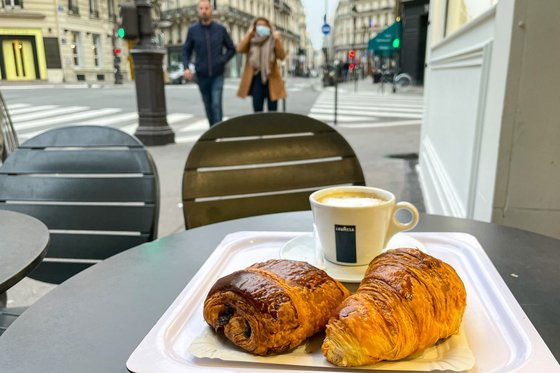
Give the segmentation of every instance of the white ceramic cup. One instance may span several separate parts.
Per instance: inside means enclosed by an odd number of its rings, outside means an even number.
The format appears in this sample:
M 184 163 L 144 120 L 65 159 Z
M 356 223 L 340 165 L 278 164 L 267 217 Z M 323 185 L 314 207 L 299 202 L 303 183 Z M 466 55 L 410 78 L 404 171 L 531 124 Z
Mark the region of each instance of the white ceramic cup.
M 328 261 L 342 265 L 367 265 L 376 256 L 382 252 L 393 235 L 401 231 L 409 230 L 415 227 L 419 219 L 419 214 L 415 206 L 408 202 L 396 202 L 394 195 L 388 191 L 377 188 L 361 186 L 343 186 L 323 189 L 312 193 L 309 197 L 313 214 L 316 234 L 323 251 L 324 256 Z M 412 219 L 406 223 L 399 222 L 395 215 L 397 211 L 405 208 L 411 213 Z M 358 196 L 367 197 L 360 201 L 349 201 L 341 205 L 334 202 L 325 200 L 325 197 L 344 198 L 353 198 Z

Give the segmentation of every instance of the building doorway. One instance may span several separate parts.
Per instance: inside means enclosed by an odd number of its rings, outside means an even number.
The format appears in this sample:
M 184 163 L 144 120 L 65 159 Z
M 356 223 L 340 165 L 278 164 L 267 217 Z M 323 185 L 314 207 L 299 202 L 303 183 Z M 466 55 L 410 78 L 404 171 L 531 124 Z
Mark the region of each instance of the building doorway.
M 8 80 L 33 80 L 37 79 L 36 61 L 35 56 L 33 43 L 29 40 L 21 39 L 4 39 L 1 44 L 2 50 L 2 54 L 4 65 L 3 74 L 2 78 Z

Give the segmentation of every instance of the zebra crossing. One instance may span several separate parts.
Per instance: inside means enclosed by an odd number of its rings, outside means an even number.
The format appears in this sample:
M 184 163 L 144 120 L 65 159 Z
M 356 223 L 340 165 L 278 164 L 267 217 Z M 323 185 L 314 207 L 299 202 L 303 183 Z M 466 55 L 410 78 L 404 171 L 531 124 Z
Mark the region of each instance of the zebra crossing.
M 370 91 L 361 91 L 355 92 L 350 89 L 338 89 L 337 106 L 337 125 L 343 127 L 367 128 L 405 126 L 417 126 L 421 124 L 423 109 L 423 96 L 407 95 L 385 95 Z M 334 123 L 334 112 L 335 104 L 334 89 L 328 88 L 321 93 L 310 110 L 309 116 L 328 123 Z
M 86 106 L 40 105 L 34 105 L 26 103 L 8 104 L 9 112 L 20 143 L 49 129 L 70 125 L 98 125 L 118 128 L 132 135 L 138 126 L 138 116 L 136 112 L 127 112 L 117 108 L 105 108 L 99 109 Z M 186 113 L 169 113 L 166 120 L 176 133 L 175 143 L 193 143 L 209 128 L 207 118 L 196 117 L 192 114 Z

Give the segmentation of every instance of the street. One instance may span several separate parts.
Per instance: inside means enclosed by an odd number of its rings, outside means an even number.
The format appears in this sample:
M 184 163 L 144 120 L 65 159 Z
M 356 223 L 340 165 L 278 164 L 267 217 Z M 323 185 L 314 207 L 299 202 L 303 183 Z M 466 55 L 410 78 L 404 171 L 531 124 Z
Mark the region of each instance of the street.
M 423 210 L 423 203 L 414 168 L 419 145 L 420 126 L 423 108 L 422 92 L 419 88 L 405 94 L 391 94 L 387 86 L 383 92 L 369 80 L 361 80 L 356 88 L 352 82 L 340 84 L 338 91 L 338 114 L 336 127 L 353 147 L 359 158 L 368 184 L 392 190 L 398 198 L 410 201 Z M 134 85 L 115 86 L 111 85 L 88 87 L 88 85 L 65 85 L 3 86 L 2 91 L 18 136 L 21 143 L 47 129 L 67 125 L 92 124 L 112 126 L 133 134 L 138 124 Z M 195 141 L 208 127 L 200 95 L 196 84 L 166 85 L 166 95 L 168 122 L 175 132 L 177 144 L 185 144 L 181 151 L 186 153 Z M 334 116 L 334 87 L 323 88 L 319 79 L 289 78 L 286 83 L 288 98 L 286 102 L 287 111 L 307 115 L 332 125 Z M 251 98 L 243 100 L 235 96 L 239 80 L 227 79 L 224 88 L 224 119 L 252 113 Z M 165 155 L 165 148 L 152 147 L 152 153 Z M 278 110 L 282 110 L 281 102 Z

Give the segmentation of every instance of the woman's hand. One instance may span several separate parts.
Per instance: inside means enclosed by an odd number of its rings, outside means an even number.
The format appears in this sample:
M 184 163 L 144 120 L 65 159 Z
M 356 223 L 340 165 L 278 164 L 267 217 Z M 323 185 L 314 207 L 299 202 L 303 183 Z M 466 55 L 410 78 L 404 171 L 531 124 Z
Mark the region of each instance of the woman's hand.
M 281 36 L 282 36 L 281 32 L 277 31 L 274 31 L 273 36 L 274 39 L 277 40 L 281 40 Z

